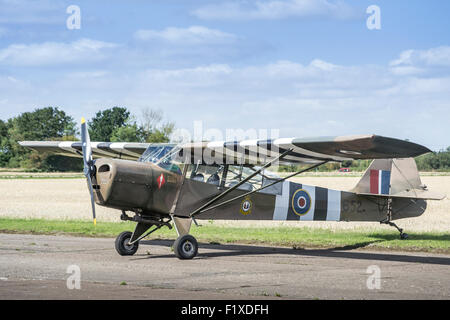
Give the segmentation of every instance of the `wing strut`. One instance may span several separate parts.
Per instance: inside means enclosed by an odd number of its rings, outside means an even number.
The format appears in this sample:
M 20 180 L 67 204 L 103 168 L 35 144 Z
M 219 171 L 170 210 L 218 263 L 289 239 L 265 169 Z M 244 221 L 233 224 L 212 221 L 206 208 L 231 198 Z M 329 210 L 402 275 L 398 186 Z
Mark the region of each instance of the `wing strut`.
M 189 216 L 191 218 L 200 213 L 201 213 L 201 211 L 210 206 L 214 203 L 221 199 L 229 193 L 248 181 L 275 162 L 281 159 L 294 149 L 291 148 L 282 153 L 281 155 L 266 164 L 258 170 L 241 181 L 229 189 L 221 193 L 205 204 L 191 213 Z
M 213 206 L 208 207 L 198 212 L 198 214 L 215 209 L 216 208 L 224 205 L 231 202 L 245 197 L 252 194 L 260 191 L 276 184 L 284 181 L 297 175 L 302 173 L 313 169 L 328 162 L 329 161 L 324 161 L 320 163 L 319 163 L 307 168 L 289 175 L 274 182 L 260 188 L 256 190 L 251 191 L 244 194 L 225 201 Z

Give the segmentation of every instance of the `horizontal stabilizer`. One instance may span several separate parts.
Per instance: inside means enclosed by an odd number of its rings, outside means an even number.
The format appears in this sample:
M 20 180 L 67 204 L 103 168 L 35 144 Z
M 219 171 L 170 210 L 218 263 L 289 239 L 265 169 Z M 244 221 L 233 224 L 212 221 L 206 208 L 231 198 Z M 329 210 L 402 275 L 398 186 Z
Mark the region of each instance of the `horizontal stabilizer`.
M 446 196 L 443 194 L 433 192 L 426 189 L 413 189 L 407 191 L 396 193 L 398 194 L 380 194 L 376 195 L 377 197 L 394 198 L 409 198 L 413 199 L 432 200 L 443 200 Z M 367 196 L 374 196 L 374 194 L 370 193 L 357 193 L 358 195 Z

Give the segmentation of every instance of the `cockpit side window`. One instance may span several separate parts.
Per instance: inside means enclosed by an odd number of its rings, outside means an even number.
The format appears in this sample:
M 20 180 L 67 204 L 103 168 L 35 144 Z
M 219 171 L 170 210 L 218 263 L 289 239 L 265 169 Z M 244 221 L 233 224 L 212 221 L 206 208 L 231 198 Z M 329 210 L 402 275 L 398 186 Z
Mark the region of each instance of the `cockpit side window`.
M 248 177 L 259 169 L 258 167 L 230 166 L 228 168 L 225 184 L 226 187 L 232 187 Z M 276 181 L 280 178 L 272 173 L 264 172 L 258 174 L 245 183 L 241 185 L 238 189 L 249 191 L 253 191 L 270 184 Z M 274 194 L 282 194 L 282 183 L 277 183 L 272 186 L 262 190 L 261 193 Z
M 251 168 L 242 166 L 235 166 L 229 165 L 226 179 L 225 184 L 226 187 L 232 187 L 248 177 L 255 172 Z M 238 189 L 249 191 L 255 190 L 261 187 L 262 177 L 259 175 L 257 175 L 245 183 L 238 187 Z
M 224 166 L 215 165 L 211 165 L 191 164 L 187 170 L 186 178 L 189 179 L 202 182 L 205 182 L 219 187 L 223 171 Z

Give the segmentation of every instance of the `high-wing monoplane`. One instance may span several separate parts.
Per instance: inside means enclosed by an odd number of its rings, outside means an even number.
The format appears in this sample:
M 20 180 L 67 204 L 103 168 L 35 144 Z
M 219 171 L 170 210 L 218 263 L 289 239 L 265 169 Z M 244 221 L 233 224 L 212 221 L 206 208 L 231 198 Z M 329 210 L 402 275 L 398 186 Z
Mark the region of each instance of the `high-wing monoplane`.
M 81 128 L 82 142 L 34 141 L 23 141 L 21 145 L 38 151 L 83 158 L 85 172 L 91 197 L 93 216 L 95 224 L 95 204 L 119 210 L 121 219 L 137 222 L 134 232 L 123 232 L 116 238 L 115 247 L 119 255 L 132 255 L 136 253 L 140 240 L 162 227 L 172 228 L 172 221 L 178 235 L 174 245 L 175 255 L 181 259 L 190 259 L 196 256 L 199 248 L 195 238 L 189 234 L 192 222 L 197 223 L 196 219 L 337 221 L 375 221 L 388 224 L 398 229 L 401 238 L 406 240 L 407 236 L 392 220 L 422 216 L 427 206 L 427 200 L 441 200 L 444 196 L 430 191 L 422 183 L 413 157 L 430 152 L 428 148 L 411 142 L 375 135 L 363 135 L 330 137 L 206 142 L 178 144 L 120 143 L 90 142 L 86 123 L 83 118 Z M 288 179 L 326 163 L 359 159 L 374 159 L 355 187 L 348 191 L 335 190 L 292 182 Z M 276 164 L 306 164 L 307 167 L 282 178 L 266 169 Z

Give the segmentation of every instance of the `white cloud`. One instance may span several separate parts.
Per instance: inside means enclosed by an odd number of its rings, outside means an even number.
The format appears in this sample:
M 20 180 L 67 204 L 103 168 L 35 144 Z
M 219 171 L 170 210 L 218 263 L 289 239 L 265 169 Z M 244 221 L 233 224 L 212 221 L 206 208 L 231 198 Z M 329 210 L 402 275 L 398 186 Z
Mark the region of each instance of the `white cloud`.
M 439 47 L 433 48 L 426 50 L 409 50 L 403 51 L 400 55 L 398 59 L 391 61 L 390 65 L 394 67 L 401 66 L 437 66 L 450 67 L 450 46 L 441 46 Z
M 38 1 L 32 0 L 0 0 L 0 23 L 5 24 L 47 24 L 64 23 L 66 17 L 64 3 L 58 0 L 42 0 Z
M 91 117 L 98 109 L 120 105 L 126 106 L 138 116 L 143 107 L 161 108 L 170 120 L 174 120 L 179 128 L 189 128 L 194 120 L 203 120 L 207 128 L 269 128 L 280 129 L 281 136 L 304 136 L 373 133 L 402 138 L 424 144 L 433 149 L 447 147 L 449 134 L 448 123 L 450 116 L 450 70 L 444 68 L 444 72 L 436 75 L 423 65 L 424 74 L 415 72 L 392 73 L 392 67 L 413 67 L 409 65 L 390 65 L 370 66 L 364 65 L 346 66 L 316 59 L 306 64 L 284 60 L 259 65 L 243 66 L 234 66 L 227 64 L 201 64 L 196 66 L 179 68 L 138 68 L 126 71 L 122 69 L 78 68 L 56 76 L 56 80 L 23 80 L 20 76 L 0 77 L 0 90 L 7 102 L 0 102 L 0 117 L 5 118 L 35 107 L 50 105 L 60 105 L 77 119 L 83 116 Z M 437 52 L 432 49 L 426 51 Z M 121 59 L 125 56 L 115 57 Z
M 131 47 L 128 48 L 127 55 L 131 52 L 133 58 L 131 60 L 138 63 L 143 62 L 145 67 L 167 65 L 178 68 L 201 64 L 219 64 L 225 61 L 230 61 L 247 57 L 260 55 L 268 48 L 263 45 L 228 32 L 217 29 L 194 25 L 187 27 L 168 27 L 164 29 L 143 29 L 136 31 L 133 35 L 134 41 Z
M 402 76 L 413 75 L 417 75 L 422 74 L 426 72 L 426 70 L 421 68 L 410 66 L 392 66 L 390 69 L 391 73 L 395 75 Z
M 203 6 L 191 12 L 193 15 L 201 19 L 208 20 L 243 20 L 266 19 L 281 19 L 293 17 L 323 16 L 344 19 L 356 16 L 356 14 L 353 8 L 341 1 L 323 0 L 288 0 L 284 1 L 276 0 L 262 1 L 259 0 L 255 1 L 242 1 L 224 2 L 217 4 Z
M 70 43 L 58 42 L 48 42 L 33 44 L 13 44 L 5 48 L 0 50 L 0 64 L 11 66 L 34 66 L 57 65 L 68 63 L 85 63 L 91 61 L 99 61 L 105 57 L 105 51 L 112 48 L 116 48 L 117 44 L 88 39 L 81 39 Z
M 107 76 L 109 74 L 111 74 L 107 71 L 103 70 L 98 70 L 96 71 L 88 71 L 82 72 L 84 71 L 78 72 L 72 72 L 67 75 L 68 78 L 81 79 L 99 78 Z
M 175 44 L 187 44 L 191 45 L 209 43 L 217 43 L 232 42 L 237 38 L 235 35 L 217 30 L 208 28 L 201 26 L 190 26 L 192 27 L 185 28 L 169 27 L 161 31 L 153 30 L 139 30 L 133 35 L 136 39 L 145 41 L 152 40 L 160 40 Z

